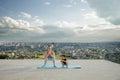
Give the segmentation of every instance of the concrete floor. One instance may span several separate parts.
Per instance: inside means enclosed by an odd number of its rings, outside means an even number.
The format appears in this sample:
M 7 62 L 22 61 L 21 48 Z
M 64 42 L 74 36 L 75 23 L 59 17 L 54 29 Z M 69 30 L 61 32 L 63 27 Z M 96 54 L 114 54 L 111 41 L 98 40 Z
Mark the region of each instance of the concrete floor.
M 43 64 L 43 60 L 33 60 L 27 59 L 29 60 L 0 60 L 0 80 L 120 80 L 120 64 L 117 64 L 109 61 L 103 60 L 69 60 L 69 64 L 72 65 L 79 65 L 83 68 L 79 69 L 37 69 L 37 66 Z M 56 60 L 56 65 L 60 65 L 60 60 Z M 46 64 L 50 65 L 53 63 L 50 61 Z

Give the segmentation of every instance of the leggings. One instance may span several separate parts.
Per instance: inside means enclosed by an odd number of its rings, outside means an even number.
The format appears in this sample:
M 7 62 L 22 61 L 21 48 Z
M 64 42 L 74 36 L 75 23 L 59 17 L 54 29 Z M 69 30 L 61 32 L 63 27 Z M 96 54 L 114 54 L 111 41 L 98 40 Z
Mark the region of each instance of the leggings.
M 44 63 L 44 67 L 49 59 L 47 58 L 45 58 Z M 52 58 L 53 64 L 55 67 L 55 60 L 56 59 Z

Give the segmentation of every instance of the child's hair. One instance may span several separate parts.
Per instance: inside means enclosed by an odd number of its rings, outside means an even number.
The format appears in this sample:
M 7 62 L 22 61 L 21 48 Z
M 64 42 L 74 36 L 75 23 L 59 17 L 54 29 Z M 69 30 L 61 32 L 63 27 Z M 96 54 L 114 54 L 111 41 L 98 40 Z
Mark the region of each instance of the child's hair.
M 65 53 L 64 55 L 63 53 L 62 57 L 66 57 Z

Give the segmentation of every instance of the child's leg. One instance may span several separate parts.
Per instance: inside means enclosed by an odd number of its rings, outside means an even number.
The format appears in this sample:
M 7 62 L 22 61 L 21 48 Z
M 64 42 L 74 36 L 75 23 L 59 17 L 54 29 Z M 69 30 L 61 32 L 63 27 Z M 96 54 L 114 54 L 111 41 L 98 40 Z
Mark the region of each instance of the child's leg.
M 68 62 L 66 62 L 66 66 L 68 69 Z
M 68 63 L 66 63 L 66 67 L 68 68 Z
M 68 67 L 68 63 L 66 62 L 64 62 L 64 67 L 65 65 L 67 69 Z
M 62 62 L 62 67 L 64 67 L 64 62 Z
M 62 62 L 62 67 L 67 66 L 66 63 L 67 62 Z

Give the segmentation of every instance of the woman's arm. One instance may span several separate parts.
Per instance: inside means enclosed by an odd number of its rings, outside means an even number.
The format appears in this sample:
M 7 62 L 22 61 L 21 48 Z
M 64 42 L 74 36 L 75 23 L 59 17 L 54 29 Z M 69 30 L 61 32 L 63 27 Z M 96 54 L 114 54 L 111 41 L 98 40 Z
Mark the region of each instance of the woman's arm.
M 46 51 L 44 55 L 46 59 L 49 55 L 47 51 Z
M 55 58 L 55 54 L 54 51 L 51 51 L 51 55 L 54 59 Z

